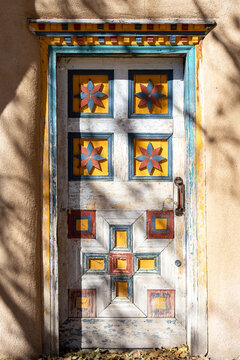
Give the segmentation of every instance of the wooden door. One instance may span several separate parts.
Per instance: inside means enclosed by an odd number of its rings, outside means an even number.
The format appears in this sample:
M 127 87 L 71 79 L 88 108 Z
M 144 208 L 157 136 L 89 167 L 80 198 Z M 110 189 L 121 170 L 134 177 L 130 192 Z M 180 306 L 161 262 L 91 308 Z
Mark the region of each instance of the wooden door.
M 148 348 L 156 346 L 174 346 L 186 342 L 185 220 L 183 216 L 175 216 L 174 210 L 177 205 L 177 189 L 173 181 L 179 175 L 185 182 L 185 149 L 183 107 L 183 63 L 181 58 L 127 57 L 84 57 L 60 59 L 58 65 L 57 101 L 58 111 L 58 197 L 59 295 L 60 347 L 65 348 L 89 348 L 94 347 L 117 348 Z

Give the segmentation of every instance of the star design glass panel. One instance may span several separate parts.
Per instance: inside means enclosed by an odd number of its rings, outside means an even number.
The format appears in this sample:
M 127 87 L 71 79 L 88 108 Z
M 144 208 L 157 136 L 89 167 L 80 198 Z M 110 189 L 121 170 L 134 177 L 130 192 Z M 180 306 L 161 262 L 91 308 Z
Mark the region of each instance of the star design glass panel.
M 130 149 L 129 154 L 129 176 L 130 180 L 172 180 L 172 134 L 129 134 L 129 145 Z
M 69 180 L 89 179 L 94 180 L 112 179 L 113 174 L 112 159 L 113 138 L 113 134 L 109 133 L 103 133 L 105 134 L 97 133 L 90 133 L 92 134 L 84 133 L 69 133 L 69 137 L 68 141 L 69 147 L 69 151 L 68 156 L 69 160 L 68 164 L 69 168 Z
M 109 70 L 68 70 L 68 117 L 113 117 L 113 71 Z
M 172 115 L 172 70 L 129 70 L 129 117 L 140 118 L 145 117 L 156 118 L 170 118 Z

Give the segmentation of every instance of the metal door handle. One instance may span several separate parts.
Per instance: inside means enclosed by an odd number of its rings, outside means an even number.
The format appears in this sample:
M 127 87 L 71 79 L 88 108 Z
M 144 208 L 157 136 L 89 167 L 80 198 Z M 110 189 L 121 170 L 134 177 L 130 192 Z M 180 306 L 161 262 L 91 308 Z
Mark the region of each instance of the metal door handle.
M 176 177 L 174 181 L 175 184 L 178 188 L 178 205 L 175 211 L 176 216 L 180 216 L 184 215 L 185 209 L 185 186 L 181 177 Z

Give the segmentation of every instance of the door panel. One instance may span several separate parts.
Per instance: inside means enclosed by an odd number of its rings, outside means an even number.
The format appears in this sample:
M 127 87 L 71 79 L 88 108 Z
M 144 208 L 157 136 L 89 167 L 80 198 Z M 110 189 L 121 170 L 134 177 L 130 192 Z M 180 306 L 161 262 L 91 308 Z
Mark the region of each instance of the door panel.
M 58 114 L 59 222 L 58 230 L 59 260 L 60 342 L 61 348 L 108 347 L 134 347 L 173 346 L 186 342 L 185 318 L 186 314 L 185 233 L 185 219 L 174 215 L 174 205 L 177 201 L 177 191 L 173 181 L 176 176 L 181 176 L 185 182 L 185 148 L 183 110 L 183 65 L 181 59 L 165 58 L 64 58 L 58 62 Z M 180 268 L 175 265 L 176 259 L 181 261 Z

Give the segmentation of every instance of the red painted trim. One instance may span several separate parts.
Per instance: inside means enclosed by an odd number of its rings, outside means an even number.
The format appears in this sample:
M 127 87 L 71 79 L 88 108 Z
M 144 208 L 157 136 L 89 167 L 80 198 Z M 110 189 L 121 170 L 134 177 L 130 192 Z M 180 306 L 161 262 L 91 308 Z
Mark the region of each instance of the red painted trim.
M 91 239 L 92 238 L 96 238 L 96 211 L 94 210 L 70 210 L 68 214 L 68 237 L 71 238 L 79 238 L 77 239 L 83 238 L 87 238 Z M 77 232 L 74 228 L 74 224 L 76 221 L 76 219 L 80 219 L 84 217 L 84 215 L 90 217 L 90 231 L 85 233 Z
M 110 253 L 110 275 L 118 275 L 129 276 L 133 275 L 133 254 L 131 253 Z M 117 266 L 117 259 L 126 259 L 127 264 L 126 265 L 126 269 L 118 269 Z
M 71 318 L 83 318 L 96 317 L 96 289 L 69 289 L 68 292 L 68 317 Z M 77 308 L 76 305 L 76 299 L 79 297 L 85 297 L 89 298 L 89 307 L 87 308 Z
M 148 317 L 155 318 L 155 317 L 160 318 L 174 318 L 175 314 L 175 291 L 174 289 L 168 290 L 164 290 L 160 289 L 152 290 L 152 289 L 147 291 L 148 309 Z M 158 298 L 165 297 L 166 299 L 166 304 L 167 308 L 165 309 L 160 309 L 156 308 L 155 296 L 153 296 L 157 294 Z
M 161 211 L 154 210 L 150 211 L 147 211 L 147 238 L 152 239 L 173 239 L 174 237 L 174 213 L 172 210 L 166 211 Z M 167 231 L 165 232 L 156 232 L 152 226 L 152 222 L 154 218 L 159 217 L 164 216 L 169 217 L 169 227 Z

